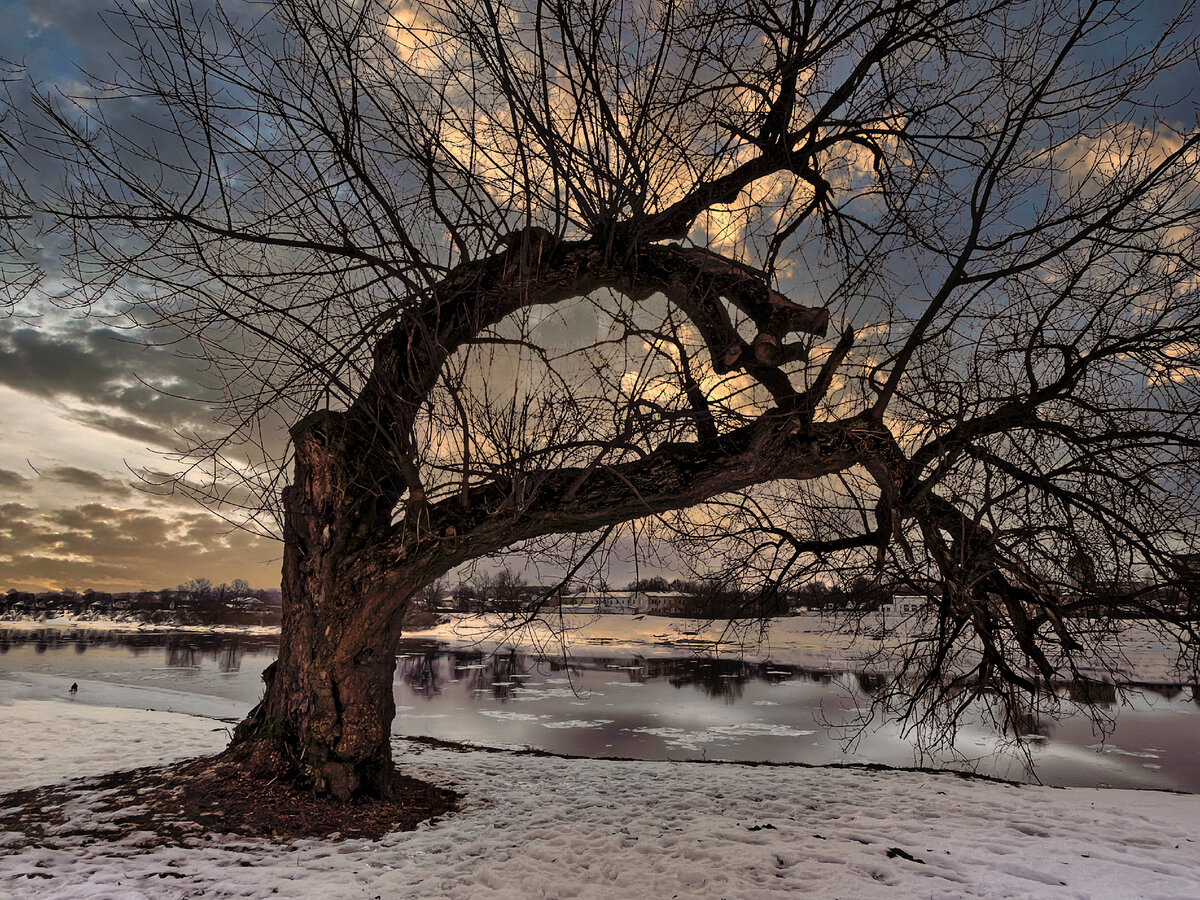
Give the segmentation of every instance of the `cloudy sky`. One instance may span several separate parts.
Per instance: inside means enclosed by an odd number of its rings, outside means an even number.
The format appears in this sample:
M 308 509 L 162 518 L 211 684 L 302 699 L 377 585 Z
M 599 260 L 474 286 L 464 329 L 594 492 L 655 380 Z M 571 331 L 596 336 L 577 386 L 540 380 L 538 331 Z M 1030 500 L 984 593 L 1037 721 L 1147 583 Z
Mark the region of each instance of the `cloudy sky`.
M 135 332 L 116 330 L 111 322 L 69 315 L 31 297 L 10 317 L 0 319 L 0 573 L 0 590 L 68 587 L 106 589 L 173 586 L 195 575 L 225 582 L 241 576 L 257 587 L 278 586 L 281 545 L 234 530 L 184 497 L 158 496 L 139 489 L 137 471 L 163 467 L 162 453 L 180 444 L 176 434 L 204 429 L 208 413 L 204 405 L 185 398 L 197 395 L 195 365 L 163 347 L 146 347 Z M 21 66 L 42 85 L 70 85 L 83 69 L 103 73 L 116 39 L 99 24 L 98 12 L 109 5 L 85 0 L 0 0 L 0 59 Z
M 257 587 L 278 586 L 281 545 L 234 530 L 185 498 L 140 490 L 137 472 L 164 466 L 162 454 L 179 445 L 179 434 L 205 430 L 209 413 L 197 384 L 203 380 L 194 363 L 163 347 L 147 347 L 136 332 L 118 330 L 114 322 L 65 312 L 34 296 L 0 321 L 0 581 L 0 590 L 68 587 L 106 589 L 173 586 L 195 575 L 223 582 L 241 576 Z M 110 4 L 93 0 L 0 0 L 0 61 L 20 67 L 43 87 L 70 87 L 80 79 L 80 69 L 103 75 L 110 67 L 109 54 L 125 50 L 97 15 Z M 1176 2 L 1147 3 L 1151 17 L 1176 9 Z M 1192 92 L 1192 85 L 1165 85 L 1174 101 Z M 1155 29 L 1152 20 L 1130 37 L 1145 40 Z
M 50 314 L 32 320 L 16 317 L 0 322 L 0 428 L 6 438 L 0 444 L 0 588 L 87 587 L 102 589 L 173 586 L 195 575 L 221 582 L 241 576 L 257 587 L 278 585 L 278 545 L 234 530 L 184 497 L 148 493 L 136 472 L 165 465 L 160 453 L 178 444 L 176 432 L 203 427 L 204 405 L 162 393 L 154 388 L 177 389 L 195 377 L 188 364 L 165 349 L 147 349 L 101 323 L 85 319 L 49 324 Z

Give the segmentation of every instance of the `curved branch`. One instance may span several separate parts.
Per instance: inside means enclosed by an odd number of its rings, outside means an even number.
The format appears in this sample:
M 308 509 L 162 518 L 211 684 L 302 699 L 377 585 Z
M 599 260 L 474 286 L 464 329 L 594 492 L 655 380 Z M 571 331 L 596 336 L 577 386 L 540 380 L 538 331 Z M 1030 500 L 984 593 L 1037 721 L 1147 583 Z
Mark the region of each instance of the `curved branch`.
M 769 415 L 717 438 L 691 443 L 671 443 L 640 459 L 595 469 L 567 468 L 527 473 L 509 482 L 496 482 L 475 490 L 468 510 L 451 497 L 428 509 L 432 535 L 420 541 L 397 526 L 380 546 L 385 556 L 411 567 L 416 559 L 439 560 L 439 565 L 454 565 L 532 538 L 554 533 L 581 533 L 671 510 L 683 509 L 728 492 L 781 479 L 810 480 L 842 471 L 861 462 L 864 451 L 874 449 L 879 438 L 871 424 L 859 420 L 820 424 L 800 434 L 785 419 Z
M 783 335 L 795 330 L 823 335 L 828 321 L 827 310 L 802 307 L 772 289 L 752 270 L 706 251 L 650 245 L 639 249 L 632 260 L 613 261 L 596 241 L 545 245 L 535 262 L 511 248 L 476 262 L 462 264 L 425 296 L 376 347 L 374 369 L 348 414 L 352 433 L 358 434 L 356 451 L 371 490 L 379 492 L 381 503 L 399 500 L 405 482 L 386 473 L 398 473 L 417 414 L 438 381 L 447 358 L 481 332 L 521 308 L 555 303 L 608 287 L 640 300 L 660 292 L 674 301 L 691 318 L 707 342 L 717 373 L 743 368 L 766 385 L 783 408 L 789 410 L 797 394 L 786 375 L 776 367 L 759 364 L 747 344 L 737 334 L 719 299 L 723 295 L 774 334 Z M 509 246 L 520 248 L 525 242 L 513 239 Z

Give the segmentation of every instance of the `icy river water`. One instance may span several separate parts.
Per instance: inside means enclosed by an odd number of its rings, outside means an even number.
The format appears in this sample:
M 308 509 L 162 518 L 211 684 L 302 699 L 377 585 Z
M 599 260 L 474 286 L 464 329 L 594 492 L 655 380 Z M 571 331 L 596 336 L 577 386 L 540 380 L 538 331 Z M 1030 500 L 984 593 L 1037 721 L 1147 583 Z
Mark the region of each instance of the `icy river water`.
M 654 759 L 716 759 L 774 763 L 876 763 L 893 766 L 941 766 L 1054 785 L 1160 788 L 1200 793 L 1200 687 L 1184 685 L 1131 686 L 1101 698 L 1111 729 L 1102 736 L 1082 714 L 1029 722 L 1029 731 L 1042 737 L 1030 746 L 1033 769 L 981 722 L 969 722 L 957 735 L 954 754 L 922 755 L 895 723 L 876 721 L 861 729 L 855 727 L 879 683 L 870 675 L 689 655 L 672 658 L 574 656 L 568 665 L 512 652 L 492 654 L 449 648 L 430 641 L 405 641 L 400 648 L 394 688 L 398 712 L 394 732 L 493 746 L 525 747 L 578 756 Z M 261 697 L 260 673 L 277 653 L 273 639 L 223 634 L 81 630 L 0 630 L 0 685 L 34 682 L 56 697 L 73 681 L 81 686 L 70 702 L 113 704 L 117 687 L 136 687 L 144 704 L 230 719 L 249 709 Z

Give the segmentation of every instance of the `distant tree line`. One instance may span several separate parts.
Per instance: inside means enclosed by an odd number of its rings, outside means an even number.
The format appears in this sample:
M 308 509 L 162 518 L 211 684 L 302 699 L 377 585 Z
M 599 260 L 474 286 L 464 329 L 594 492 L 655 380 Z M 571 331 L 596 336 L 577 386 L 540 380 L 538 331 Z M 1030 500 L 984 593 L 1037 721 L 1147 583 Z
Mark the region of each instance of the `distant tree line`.
M 893 590 L 867 578 L 858 578 L 844 585 L 835 585 L 820 581 L 789 589 L 748 590 L 734 580 L 717 578 L 687 579 L 654 576 L 628 582 L 624 593 L 674 594 L 670 614 L 699 618 L 750 618 L 787 615 L 806 610 L 835 611 L 871 611 L 892 600 Z M 506 568 L 496 573 L 480 575 L 470 581 L 461 581 L 453 586 L 442 578 L 421 590 L 415 598 L 415 606 L 420 609 L 445 611 L 517 613 L 577 604 L 580 597 L 613 592 L 604 582 L 587 585 L 543 585 L 527 583 L 522 576 Z
M 33 616 L 45 618 L 70 614 L 79 617 L 118 617 L 141 622 L 167 624 L 279 624 L 281 597 L 279 589 L 254 589 L 243 579 L 217 584 L 206 578 L 193 578 L 173 589 L 112 592 L 66 588 L 55 591 L 31 592 L 12 589 L 0 596 L 0 615 L 10 618 Z

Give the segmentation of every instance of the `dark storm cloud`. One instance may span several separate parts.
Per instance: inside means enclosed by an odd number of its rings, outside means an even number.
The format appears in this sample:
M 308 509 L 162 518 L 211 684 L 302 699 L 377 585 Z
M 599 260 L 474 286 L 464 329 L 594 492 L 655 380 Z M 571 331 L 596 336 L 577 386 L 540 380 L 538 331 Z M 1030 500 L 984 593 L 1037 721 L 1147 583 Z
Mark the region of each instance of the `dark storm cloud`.
M 0 325 L 0 384 L 37 396 L 63 401 L 75 400 L 96 408 L 72 409 L 72 416 L 85 424 L 160 447 L 172 448 L 179 443 L 174 431 L 196 432 L 207 416 L 202 390 L 195 387 L 198 377 L 195 361 L 177 355 L 173 350 L 132 340 L 130 334 L 92 325 L 76 325 L 53 330 L 34 329 L 11 320 Z
M 113 415 L 93 410 L 72 411 L 69 418 L 82 424 L 145 444 L 150 447 L 173 448 L 181 442 L 177 434 L 169 428 L 160 428 L 141 420 L 126 416 Z
M 74 0 L 0 0 L 0 55 L 12 80 L 7 86 L 7 101 L 24 114 L 32 113 L 31 91 L 79 96 L 88 94 L 85 71 L 101 79 L 111 78 L 116 68 L 114 59 L 129 59 L 131 52 L 121 39 L 122 29 L 120 21 L 112 16 L 101 18 L 108 5 Z M 43 185 L 59 182 L 62 174 L 61 162 L 26 145 L 17 168 L 22 183 L 31 198 L 39 198 Z M 138 120 L 131 109 L 126 112 L 118 108 L 113 112 L 119 120 L 113 122 L 123 134 L 138 140 L 152 140 L 153 134 L 146 122 Z M 51 255 L 40 260 L 53 272 L 55 267 Z
M 7 21 L 6 27 L 0 30 L 0 56 L 28 67 L 42 83 L 62 82 L 80 78 L 79 70 L 105 77 L 114 67 L 113 59 L 136 64 L 136 54 L 127 41 L 128 27 L 114 11 L 116 3 L 73 0 L 0 0 L 0 9 Z M 216 6 L 215 0 L 191 0 L 187 5 L 200 19 Z M 255 3 L 244 3 L 246 15 L 257 20 L 262 16 L 262 7 Z M 230 13 L 239 13 L 238 4 L 228 4 Z M 136 9 L 144 0 L 123 4 Z
M 119 509 L 99 502 L 41 512 L 19 503 L 0 504 L 0 588 L 89 587 L 128 588 L 173 586 L 192 576 L 205 576 L 218 583 L 242 576 L 256 586 L 270 587 L 278 584 L 277 544 L 235 532 L 206 512 L 162 515 L 158 511 Z
M 118 53 L 122 46 L 116 34 L 101 25 L 100 13 L 108 4 L 81 3 L 76 0 L 2 0 L 6 28 L 0 29 L 0 56 L 28 68 L 40 81 L 53 83 L 75 78 L 79 67 L 92 71 L 102 72 L 111 66 L 110 55 Z
M 110 477 L 97 472 L 72 466 L 59 466 L 51 468 L 38 470 L 41 476 L 57 482 L 74 486 L 89 492 L 113 495 L 133 495 L 133 489 L 128 481 Z
M 23 489 L 29 486 L 30 480 L 26 476 L 14 471 L 0 468 L 0 490 L 18 490 Z
M 126 7 L 135 23 L 150 4 L 141 0 L 97 3 L 83 0 L 0 0 L 0 108 L 9 107 L 0 126 L 20 148 L 0 163 L 0 187 L 19 184 L 19 224 L 12 226 L 24 233 L 13 242 L 21 265 L 9 261 L 9 281 L 14 271 L 22 273 L 19 284 L 24 285 L 31 265 L 45 275 L 44 285 L 73 272 L 71 235 L 56 229 L 39 230 L 39 214 L 28 217 L 28 211 L 44 202 L 53 207 L 64 192 L 70 193 L 71 167 L 49 137 L 58 130 L 46 118 L 40 102 L 47 101 L 66 119 L 77 121 L 86 113 L 100 115 L 119 146 L 110 146 L 100 152 L 120 155 L 123 163 L 137 170 L 139 177 L 187 192 L 189 183 L 174 163 L 188 170 L 187 125 L 170 103 L 154 101 L 137 83 L 145 76 L 139 44 L 119 7 Z M 217 0 L 187 0 L 181 13 L 202 24 L 218 4 Z M 261 18 L 264 12 L 257 2 L 226 3 L 234 17 Z M 153 148 L 152 153 L 130 153 L 128 148 Z M 206 24 L 195 25 L 210 38 Z

